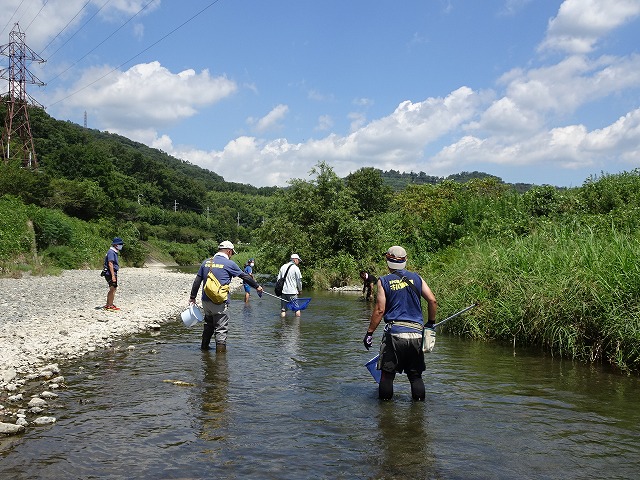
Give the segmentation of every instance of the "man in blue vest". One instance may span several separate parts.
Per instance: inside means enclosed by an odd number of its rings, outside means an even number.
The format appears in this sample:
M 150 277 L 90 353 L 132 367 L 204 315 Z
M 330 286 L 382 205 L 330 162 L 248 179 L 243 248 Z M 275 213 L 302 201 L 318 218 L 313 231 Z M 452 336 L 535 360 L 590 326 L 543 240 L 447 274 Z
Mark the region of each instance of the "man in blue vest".
M 210 272 L 216 277 L 221 285 L 229 285 L 233 277 L 239 277 L 252 287 L 256 289 L 260 297 L 264 288 L 253 279 L 251 275 L 244 272 L 239 267 L 231 258 L 236 252 L 233 244 L 229 241 L 224 241 L 219 244 L 217 253 L 213 257 L 203 261 L 192 285 L 189 303 L 195 303 L 198 291 Z M 229 318 L 227 313 L 229 301 L 227 300 L 220 304 L 213 303 L 206 294 L 203 285 L 202 294 L 202 302 L 204 313 L 204 323 L 201 347 L 204 351 L 209 350 L 211 338 L 215 336 L 216 352 L 222 353 L 226 351 Z
M 421 374 L 425 369 L 424 354 L 422 348 L 422 332 L 424 325 L 421 303 L 421 297 L 427 301 L 428 319 L 426 326 L 432 328 L 435 322 L 437 307 L 436 298 L 427 284 L 417 273 L 406 271 L 407 253 L 402 246 L 391 246 L 385 255 L 388 268 L 390 273 L 378 279 L 376 303 L 370 319 L 370 323 L 363 341 L 365 348 L 369 349 L 373 343 L 373 334 L 383 318 L 385 323 L 377 368 L 382 371 L 379 386 L 379 399 L 388 400 L 393 397 L 393 384 L 396 373 L 406 373 L 411 385 L 412 398 L 417 401 L 425 401 L 425 388 Z

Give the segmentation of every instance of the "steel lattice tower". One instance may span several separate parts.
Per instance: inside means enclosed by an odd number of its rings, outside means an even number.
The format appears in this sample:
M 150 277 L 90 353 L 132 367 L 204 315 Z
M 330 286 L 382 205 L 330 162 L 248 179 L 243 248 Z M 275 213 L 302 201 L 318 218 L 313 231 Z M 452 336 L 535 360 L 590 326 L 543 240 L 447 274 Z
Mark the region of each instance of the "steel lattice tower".
M 33 62 L 44 63 L 45 61 L 25 44 L 25 35 L 16 23 L 9 36 L 11 42 L 0 47 L 0 55 L 9 57 L 9 67 L 0 70 L 0 78 L 8 80 L 8 91 L 3 95 L 7 108 L 4 130 L 2 132 L 2 157 L 6 163 L 13 158 L 17 158 L 20 153 L 23 166 L 37 168 L 37 162 L 31 129 L 29 121 L 28 108 L 30 104 L 40 108 L 44 108 L 27 93 L 26 88 L 27 83 L 41 86 L 45 85 L 27 69 L 27 62 Z M 14 154 L 13 149 L 18 145 L 16 137 L 19 141 L 18 154 Z

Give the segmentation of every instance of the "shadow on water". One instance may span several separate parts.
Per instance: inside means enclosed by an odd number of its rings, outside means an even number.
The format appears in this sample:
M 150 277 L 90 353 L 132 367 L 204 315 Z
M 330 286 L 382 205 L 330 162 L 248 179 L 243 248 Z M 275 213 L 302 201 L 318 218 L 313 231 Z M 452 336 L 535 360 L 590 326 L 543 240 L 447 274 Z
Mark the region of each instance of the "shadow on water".
M 118 349 L 98 353 L 62 366 L 68 387 L 49 409 L 59 422 L 49 427 L 30 428 L 25 435 L 0 443 L 0 479 L 78 478 L 254 478 L 259 479 L 340 478 L 402 479 L 411 478 L 481 479 L 490 478 L 588 478 L 606 472 L 607 478 L 637 478 L 640 414 L 636 406 L 640 391 L 639 380 L 526 351 L 439 335 L 435 351 L 427 357 L 427 402 L 412 403 L 407 377 L 398 376 L 393 401 L 378 402 L 377 387 L 363 364 L 374 354 L 363 349 L 361 339 L 368 323 L 371 305 L 358 300 L 356 295 L 312 292 L 313 301 L 300 317 L 280 318 L 278 300 L 252 297 L 246 306 L 237 293 L 232 303 L 228 352 L 224 354 L 199 351 L 200 326 L 186 329 L 178 319 L 162 328 L 160 335 L 143 334 L 125 339 Z

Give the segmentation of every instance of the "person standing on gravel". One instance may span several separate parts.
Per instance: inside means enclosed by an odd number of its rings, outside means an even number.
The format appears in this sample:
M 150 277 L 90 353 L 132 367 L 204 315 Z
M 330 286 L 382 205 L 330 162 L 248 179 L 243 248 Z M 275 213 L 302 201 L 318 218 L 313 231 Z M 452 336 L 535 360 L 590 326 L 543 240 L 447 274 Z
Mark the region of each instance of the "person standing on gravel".
M 203 261 L 197 273 L 191 289 L 189 304 L 194 303 L 201 285 L 203 283 L 202 296 L 202 303 L 204 311 L 204 324 L 201 345 L 201 350 L 209 350 L 211 338 L 215 336 L 216 352 L 225 352 L 229 319 L 227 312 L 229 303 L 228 299 L 219 304 L 215 303 L 205 294 L 203 280 L 206 282 L 209 271 L 214 275 L 222 286 L 229 285 L 233 277 L 239 277 L 256 290 L 261 298 L 263 289 L 250 275 L 242 271 L 239 266 L 230 258 L 236 253 L 233 243 L 229 241 L 224 241 L 219 244 L 217 252 L 214 256 Z
M 119 267 L 118 256 L 124 244 L 123 240 L 119 237 L 115 237 L 112 242 L 112 244 L 105 256 L 102 274 L 105 278 L 109 286 L 106 303 L 103 310 L 116 311 L 121 310 L 114 303 L 115 296 L 118 285 L 118 277 Z

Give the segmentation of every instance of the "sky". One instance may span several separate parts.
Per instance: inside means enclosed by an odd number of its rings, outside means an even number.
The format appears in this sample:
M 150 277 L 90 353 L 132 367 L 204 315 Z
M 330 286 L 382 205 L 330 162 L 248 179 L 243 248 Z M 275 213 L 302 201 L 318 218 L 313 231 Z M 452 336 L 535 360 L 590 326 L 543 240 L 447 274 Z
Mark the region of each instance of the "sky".
M 308 179 L 318 162 L 326 162 L 341 178 L 364 167 L 441 176 L 476 171 L 494 174 L 506 182 L 576 187 L 591 178 L 640 168 L 640 0 L 295 0 L 0 0 L 0 46 L 10 44 L 10 32 L 18 27 L 35 60 L 27 62 L 28 71 L 45 85 L 27 85 L 27 92 L 56 119 L 77 123 L 95 129 L 119 134 L 219 174 L 226 180 L 260 186 L 286 186 L 291 179 Z M 0 62 L 5 78 L 10 58 L 2 56 Z M 0 80 L 0 92 L 8 92 L 6 80 Z

